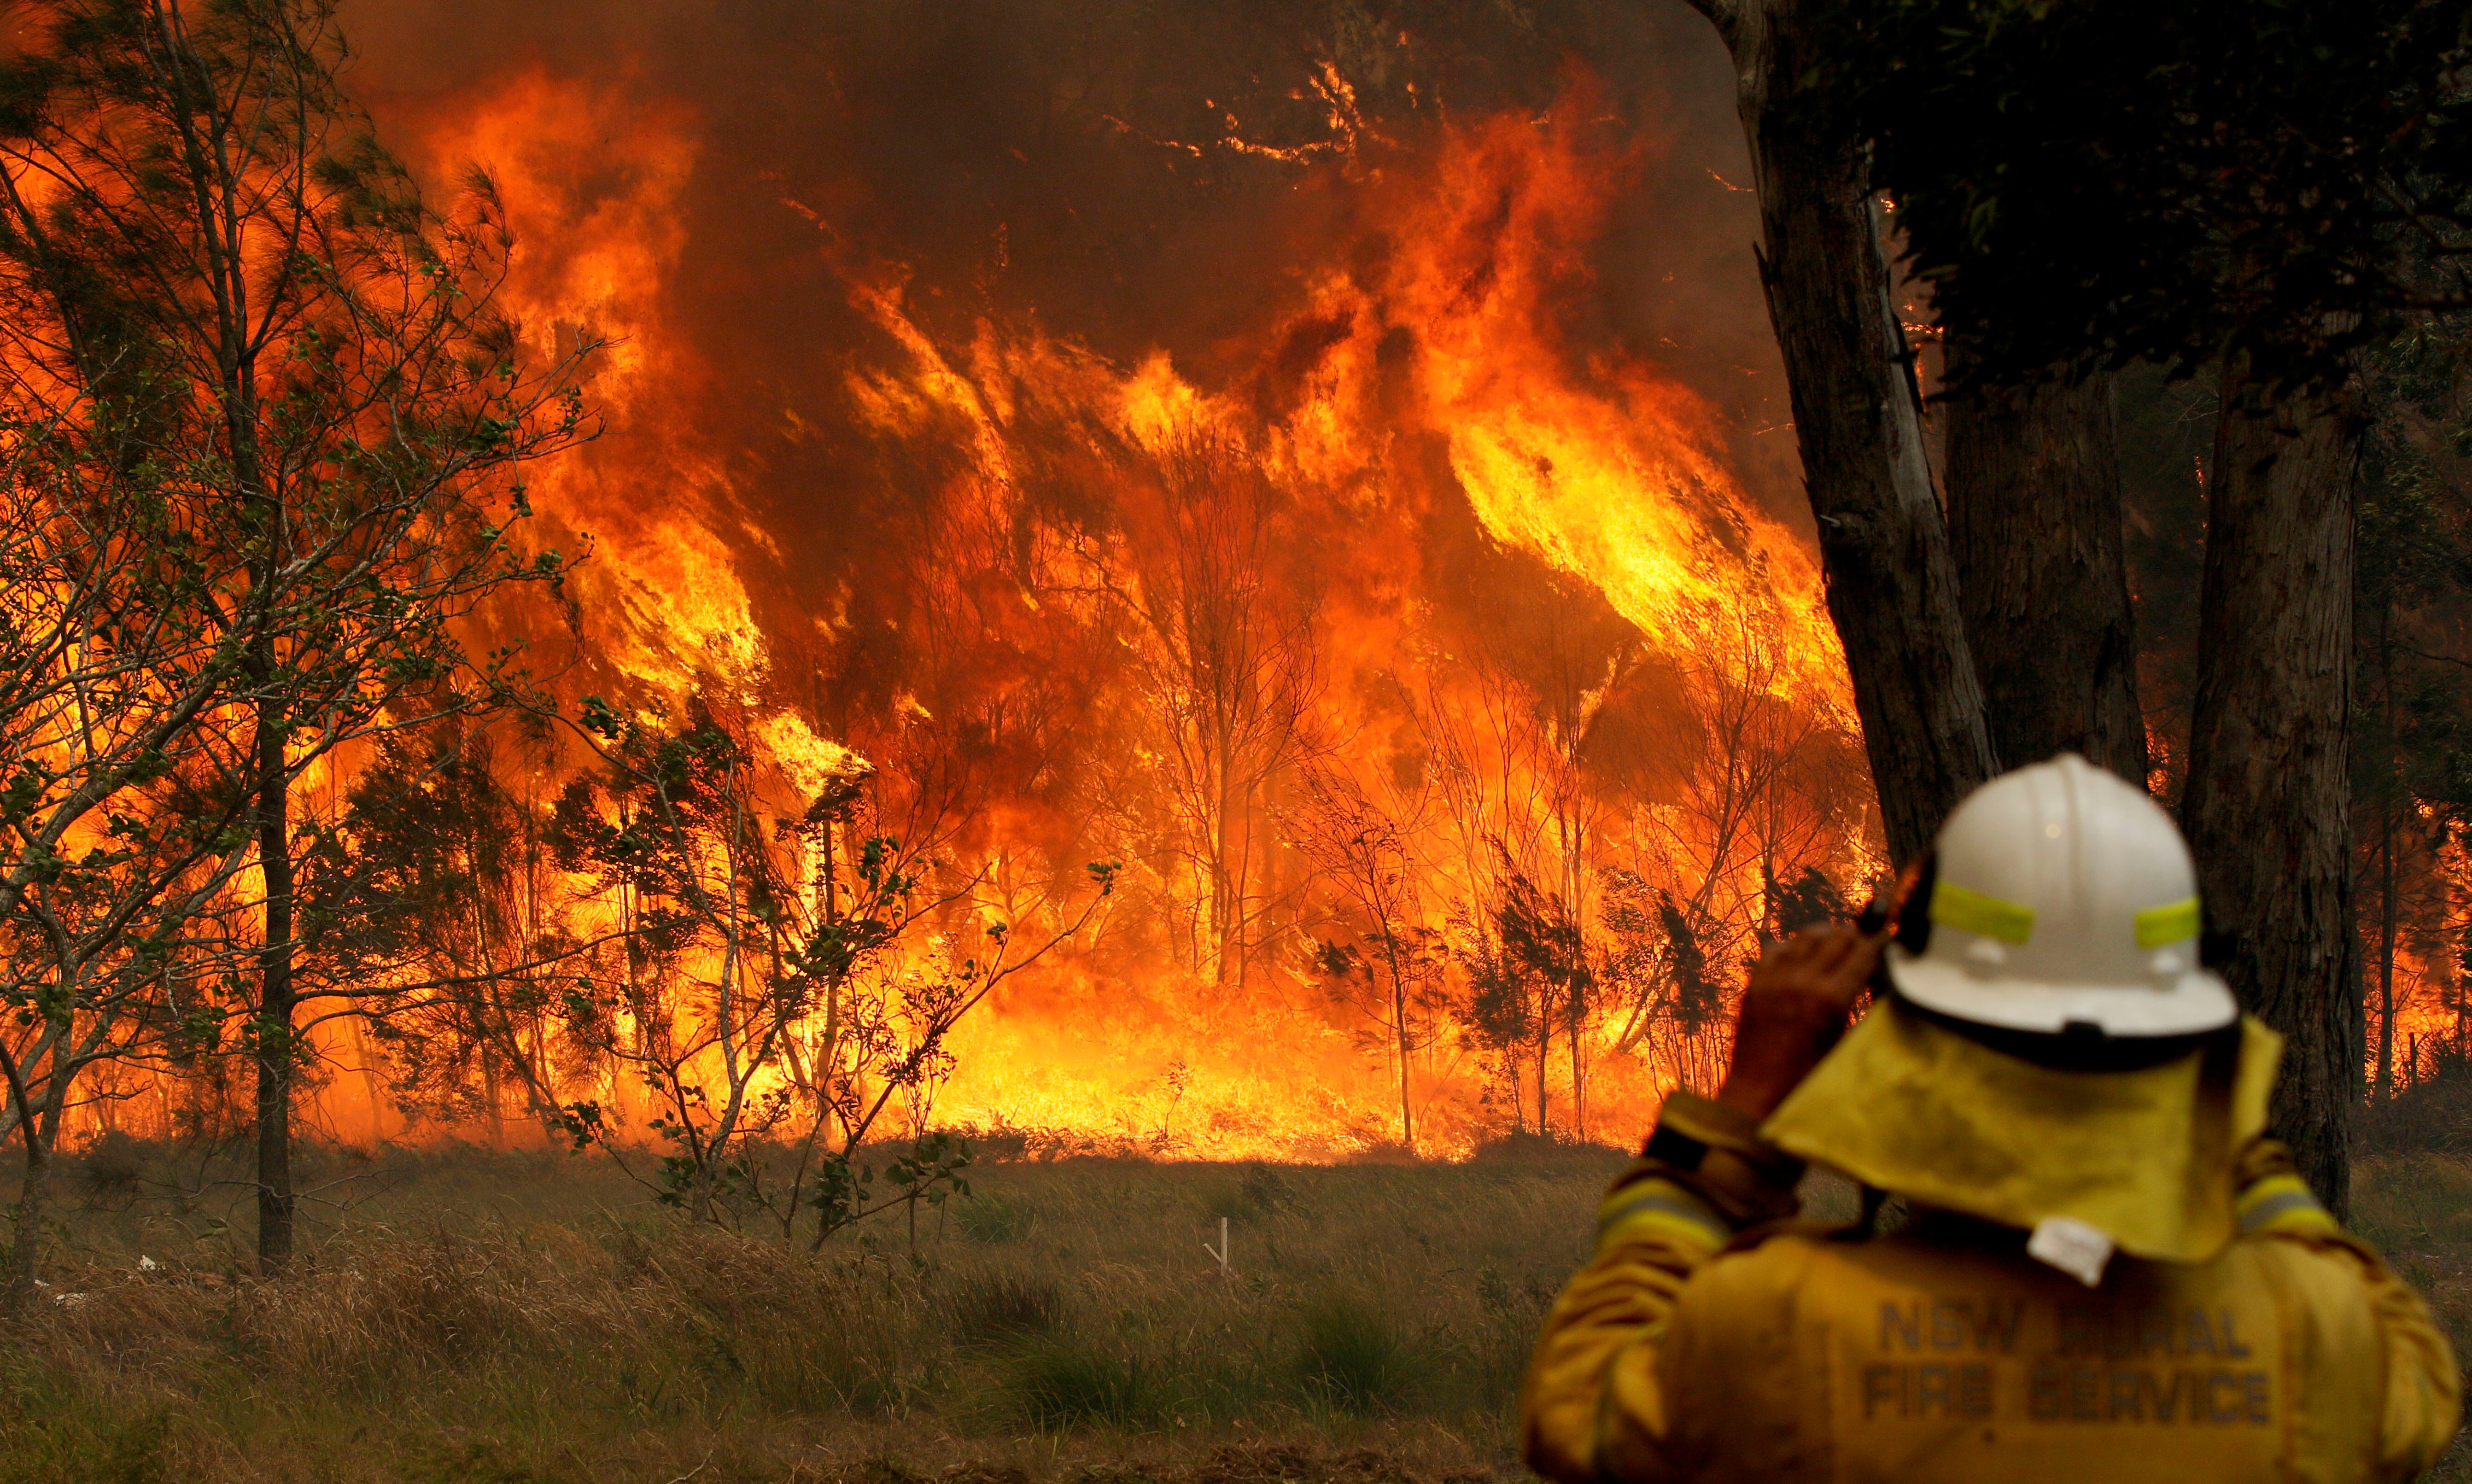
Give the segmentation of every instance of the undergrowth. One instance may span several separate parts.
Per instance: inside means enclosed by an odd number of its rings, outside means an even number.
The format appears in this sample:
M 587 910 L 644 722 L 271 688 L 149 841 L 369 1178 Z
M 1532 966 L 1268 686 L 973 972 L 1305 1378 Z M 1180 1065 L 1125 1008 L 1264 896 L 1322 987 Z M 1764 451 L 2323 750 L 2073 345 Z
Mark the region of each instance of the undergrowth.
M 916 1253 L 893 1226 L 809 1244 L 696 1226 L 627 1199 L 589 1161 L 431 1152 L 335 1161 L 365 1191 L 281 1281 L 249 1275 L 245 1230 L 181 1190 L 175 1153 L 114 1147 L 98 1178 L 70 1183 L 60 1245 L 46 1257 L 47 1302 L 0 1346 L 0 1484 L 25 1480 L 553 1480 L 844 1477 L 878 1484 L 997 1459 L 1024 1479 L 1134 1460 L 1162 1479 L 1230 1448 L 1303 1448 L 1278 1477 L 1514 1472 L 1512 1392 L 1546 1303 L 1586 1250 L 1591 1207 L 1616 1161 L 1605 1156 L 1460 1166 L 1235 1167 L 1092 1161 L 989 1168 L 942 1223 L 922 1222 Z M 1232 1233 L 1227 1269 L 1214 1257 L 1223 1215 Z
M 537 1484 L 630 1479 L 927 1484 L 1391 1484 L 1515 1477 L 1513 1397 L 1546 1305 L 1585 1251 L 1594 1203 L 1616 1161 L 1603 1155 L 1449 1166 L 1236 1167 L 1095 1161 L 993 1166 L 911 1253 L 899 1228 L 846 1233 L 822 1246 L 701 1227 L 637 1203 L 588 1160 L 432 1151 L 328 1161 L 363 1195 L 325 1223 L 295 1276 L 271 1283 L 249 1276 L 245 1217 L 185 1193 L 167 1153 L 116 1148 L 94 1179 L 72 1173 L 37 1313 L 0 1333 L 0 1484 L 423 1480 Z M 2472 1159 L 2426 1145 L 2369 1154 L 2356 1172 L 2354 1223 L 2430 1301 L 2461 1353 L 2472 1356 Z M 2472 1483 L 2472 1448 L 2459 1448 L 2432 1477 Z M 1852 1201 L 1834 1187 L 1816 1194 L 1821 1214 Z M 1224 1217 L 1231 1246 L 1224 1273 L 1214 1255 Z

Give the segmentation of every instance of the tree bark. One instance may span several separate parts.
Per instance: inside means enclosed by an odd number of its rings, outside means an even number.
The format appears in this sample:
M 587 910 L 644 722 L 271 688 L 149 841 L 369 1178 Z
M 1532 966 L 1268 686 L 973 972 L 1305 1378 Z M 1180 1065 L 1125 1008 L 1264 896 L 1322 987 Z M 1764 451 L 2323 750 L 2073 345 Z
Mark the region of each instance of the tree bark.
M 2214 463 L 2200 613 L 2199 662 L 2182 820 L 2195 854 L 2214 963 L 2244 1004 L 2288 1039 L 2271 1117 L 2319 1197 L 2340 1215 L 2348 1208 L 2348 1118 L 2360 1069 L 2358 945 L 2353 918 L 2348 750 L 2352 645 L 2353 504 L 2363 423 L 2347 394 L 2338 389 L 2270 398 L 2234 369 L 2226 374 Z
M 11 1317 L 22 1317 L 30 1311 L 34 1303 L 43 1228 L 48 1218 L 53 1141 L 41 1127 L 33 1109 L 22 1112 L 20 1133 L 25 1156 L 20 1198 L 13 1212 L 11 1269 L 4 1309 Z
M 1536 1089 L 1538 1118 L 1537 1132 L 1540 1137 L 1550 1138 L 1548 1076 L 1551 1064 L 1550 1038 L 1553 1011 L 1550 980 L 1540 980 L 1538 994 L 1537 1085 Z
M 1957 574 L 1926 451 L 1913 355 L 1895 302 L 1862 156 L 1848 140 L 1813 138 L 1793 124 L 1784 106 L 1805 66 L 1802 0 L 1694 0 L 1717 26 L 1736 63 L 1739 111 L 1748 139 L 1762 220 L 1760 273 L 1787 373 L 1808 498 L 1816 517 L 1830 610 L 1844 650 L 1891 857 L 1901 862 L 1918 857 L 1954 803 L 1998 771 L 1959 601 Z
M 2390 1099 L 2394 1091 L 2393 1023 L 2394 1008 L 2393 983 L 2395 963 L 2396 919 L 2394 850 L 2397 835 L 2390 800 L 2382 807 L 2380 975 L 2380 1026 L 2376 1093 L 2379 1103 Z
M 296 998 L 293 981 L 294 874 L 288 839 L 288 788 L 282 711 L 276 703 L 262 703 L 257 719 L 259 795 L 258 847 L 265 892 L 264 929 L 254 1058 L 258 1213 L 258 1257 L 261 1273 L 282 1273 L 293 1257 L 296 1197 L 292 1183 L 290 1124 L 294 1073 L 297 1059 L 294 1043 Z
M 1416 1153 L 1411 1087 L 1411 1064 L 1413 1038 L 1405 1003 L 1405 992 L 1397 943 L 1397 935 L 1385 913 L 1385 920 L 1379 923 L 1390 974 L 1393 1020 L 1397 1047 L 1399 1094 L 1401 1101 L 1402 1146 L 1412 1159 Z
M 2099 372 L 2074 385 L 2045 383 L 2019 389 L 1977 388 L 1948 401 L 1945 467 L 1949 531 L 1968 641 L 1981 682 L 1988 730 L 1995 754 L 2014 767 L 2071 751 L 2144 788 L 2149 771 L 2145 728 L 2136 691 L 2134 630 L 2125 558 L 2112 374 Z M 1952 371 L 1961 367 L 1961 349 L 1952 346 Z
M 2396 724 L 2393 686 L 2392 602 L 2382 603 L 2379 615 L 2379 679 L 2384 718 L 2382 744 L 2389 753 L 2380 799 L 2381 921 L 2380 927 L 2380 1032 L 2376 1096 L 2381 1103 L 2392 1097 L 2394 1089 L 2393 988 L 2397 929 L 2395 853 L 2399 833 L 2394 803 L 2400 779 L 2396 776 Z

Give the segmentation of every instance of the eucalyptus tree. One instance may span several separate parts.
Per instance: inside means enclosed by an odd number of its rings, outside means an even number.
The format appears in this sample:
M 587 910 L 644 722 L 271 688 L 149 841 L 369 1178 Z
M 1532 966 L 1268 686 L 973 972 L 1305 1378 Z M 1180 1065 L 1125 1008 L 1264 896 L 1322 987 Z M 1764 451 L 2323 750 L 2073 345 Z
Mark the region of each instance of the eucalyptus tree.
M 1812 117 L 1813 77 L 1826 58 L 1816 30 L 1824 0 L 1691 0 L 1718 30 L 1735 62 L 1738 107 L 1750 155 L 1761 217 L 1759 273 L 1788 377 L 1798 451 L 1827 582 L 1827 606 L 1843 647 L 1891 857 L 1909 861 L 1923 852 L 1947 810 L 1998 768 L 1960 598 L 1957 569 L 1927 447 L 1915 351 L 1892 280 L 1863 140 L 1829 118 Z
M 670 1151 L 641 1174 L 614 1139 L 609 1112 L 591 1100 L 566 1104 L 560 1125 L 580 1148 L 597 1141 L 664 1202 L 699 1219 L 732 1225 L 759 1216 L 776 1222 L 786 1239 L 812 1211 L 816 1240 L 890 1206 L 940 1200 L 968 1160 L 967 1147 L 927 1125 L 933 1089 L 954 1070 L 953 1031 L 996 991 L 1098 922 L 1112 898 L 1118 864 L 1090 864 L 1086 892 L 1058 881 L 1031 910 L 1044 929 L 1026 930 L 985 901 L 989 870 L 935 861 L 921 845 L 866 828 L 871 767 L 851 754 L 808 792 L 747 744 L 744 714 L 707 696 L 678 721 L 586 697 L 579 722 L 603 766 L 569 781 L 557 802 L 551 837 L 561 864 L 588 883 L 584 900 L 623 924 L 625 956 L 617 974 L 575 975 L 562 1032 L 651 1094 L 649 1129 Z M 879 1198 L 864 1151 L 906 1101 L 911 1147 L 885 1171 L 897 1192 Z M 768 1144 L 790 1149 L 786 1174 L 767 1160 Z
M 197 794 L 244 823 L 252 847 L 218 952 L 247 945 L 247 973 L 226 997 L 255 1072 L 260 1264 L 278 1271 L 294 1249 L 291 1107 L 306 1047 L 295 1029 L 302 969 L 296 917 L 298 784 L 312 770 L 347 769 L 367 739 L 502 703 L 517 681 L 509 652 L 470 655 L 461 637 L 472 610 L 511 583 L 556 581 L 566 564 L 557 553 L 520 548 L 528 467 L 590 435 L 577 378 L 590 342 L 553 347 L 528 370 L 525 338 L 502 299 L 511 241 L 501 203 L 477 171 L 449 208 L 433 207 L 342 87 L 348 57 L 328 0 L 42 0 L 23 8 L 38 39 L 0 70 L 0 269 L 13 311 L 0 347 L 21 422 L 88 434 L 84 477 L 167 501 L 191 575 L 176 594 L 179 626 L 217 656 L 215 678 L 185 724 L 219 734 L 194 760 L 215 770 Z
M 2245 1002 L 2291 1038 L 2276 1118 L 2322 1196 L 2341 1209 L 2348 1186 L 2344 1126 L 2360 1088 L 2359 985 L 2348 812 L 2356 487 L 2366 428 L 2357 357 L 2413 314 L 2468 303 L 2458 270 L 2472 243 L 2472 124 L 2462 81 L 2472 60 L 2472 12 L 2454 0 L 2365 0 L 2337 8 L 2292 0 L 2145 7 L 2123 0 L 1809 0 L 1799 28 L 1806 49 L 1798 127 L 1864 154 L 1867 186 L 1890 193 L 1909 268 L 1932 288 L 1938 319 L 1967 347 L 1979 385 L 2035 387 L 2143 360 L 2220 379 L 2222 409 L 2211 460 L 2199 661 L 2182 814 L 2197 855 L 2215 960 Z M 2058 545 L 2117 538 L 2064 530 L 2011 535 Z
M 1329 922 L 1315 931 L 1316 962 L 1336 1001 L 1364 1018 L 1359 1042 L 1390 1057 L 1399 1101 L 1401 1147 L 1412 1157 L 1416 1151 L 1413 1074 L 1414 1055 L 1440 1036 L 1445 1008 L 1442 987 L 1447 949 L 1421 898 L 1416 836 L 1429 825 L 1438 790 L 1421 767 L 1412 780 L 1377 778 L 1371 789 L 1343 770 L 1326 765 L 1307 769 L 1301 778 L 1306 803 L 1287 817 L 1297 850 L 1319 874 L 1333 900 Z
M 2462 678 L 2472 659 L 2472 471 L 2465 459 L 2472 430 L 2472 316 L 2437 316 L 2374 351 L 2366 385 L 2374 422 L 2367 442 L 2358 515 L 2359 570 L 2354 591 L 2357 644 L 2352 786 L 2360 868 L 2365 991 L 2370 997 L 2372 1096 L 2382 1102 L 2422 1073 L 2400 1021 L 2414 1010 L 2447 1014 L 2453 1022 L 2435 1038 L 2460 1047 L 2472 1003 L 2466 993 L 2462 889 L 2451 863 L 2472 836 L 2472 696 Z
M 213 1033 L 217 977 L 235 969 L 215 913 L 252 853 L 249 795 L 228 786 L 242 743 L 218 718 L 246 687 L 243 639 L 208 612 L 219 591 L 251 599 L 243 564 L 200 528 L 206 515 L 141 446 L 159 390 L 115 367 L 112 392 L 75 401 L 36 395 L 23 361 L 0 360 L 0 1137 L 13 1137 L 24 1157 L 11 1269 L 11 1304 L 21 1305 L 32 1292 L 56 1145 L 97 1063 L 177 1055 Z M 0 317 L 20 329 L 30 322 L 19 280 L 0 278 Z

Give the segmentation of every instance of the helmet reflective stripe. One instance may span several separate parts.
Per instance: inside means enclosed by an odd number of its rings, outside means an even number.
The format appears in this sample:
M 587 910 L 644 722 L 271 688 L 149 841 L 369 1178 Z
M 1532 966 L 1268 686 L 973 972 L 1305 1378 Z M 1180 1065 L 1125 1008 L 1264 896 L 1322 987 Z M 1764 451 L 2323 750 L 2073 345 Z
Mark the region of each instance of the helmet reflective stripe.
M 2030 941 L 2034 920 L 2033 908 L 1975 891 L 1943 878 L 1935 883 L 1929 913 L 1932 922 L 2022 946 Z M 2194 896 L 2138 912 L 2134 918 L 2135 941 L 2140 948 L 2152 949 L 2199 936 L 2201 916 L 2199 898 Z
M 2180 900 L 2139 912 L 2134 919 L 2136 941 L 2140 948 L 2151 949 L 2196 937 L 2199 934 L 2201 915 L 2199 898 L 2192 896 Z
M 1931 922 L 2022 946 L 2030 941 L 2034 919 L 2033 908 L 1974 891 L 1943 878 L 1936 881 L 1930 907 Z

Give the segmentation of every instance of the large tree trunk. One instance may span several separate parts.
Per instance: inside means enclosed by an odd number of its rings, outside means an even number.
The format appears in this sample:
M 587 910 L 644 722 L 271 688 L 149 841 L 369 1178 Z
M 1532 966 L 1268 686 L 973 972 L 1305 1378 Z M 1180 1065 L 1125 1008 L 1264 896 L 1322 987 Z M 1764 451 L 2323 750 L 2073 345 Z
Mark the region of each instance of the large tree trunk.
M 1945 469 L 1949 530 L 1969 644 L 1982 683 L 1988 730 L 1996 755 L 2013 767 L 2072 751 L 2143 787 L 2147 780 L 2146 736 L 2135 686 L 2133 623 L 2125 559 L 2112 375 L 2099 372 L 2074 385 L 2047 383 L 2015 390 L 1985 387 L 1961 394 L 1947 404 Z M 1961 352 L 1952 347 L 1951 371 L 1961 370 Z
M 1951 806 L 1998 770 L 1959 605 L 1957 575 L 1926 453 L 1918 393 L 1860 154 L 1845 140 L 1811 138 L 1786 118 L 1790 90 L 1804 68 L 1801 0 L 1694 0 L 1722 32 L 1737 66 L 1739 108 L 1749 144 L 1762 219 L 1761 276 L 1788 376 L 1807 494 L 1817 520 L 1830 610 L 1845 653 L 1890 853 L 1900 863 L 1919 856 Z
M 2271 398 L 2234 371 L 2226 376 L 2214 462 L 2201 601 L 2199 663 L 2183 813 L 2215 949 L 2210 956 L 2245 1005 L 2287 1037 L 2288 1048 L 2272 1118 L 2318 1194 L 2340 1215 L 2348 1206 L 2347 1127 L 2360 1067 L 2348 777 L 2354 492 L 2363 424 L 2348 395 L 2337 390 Z

